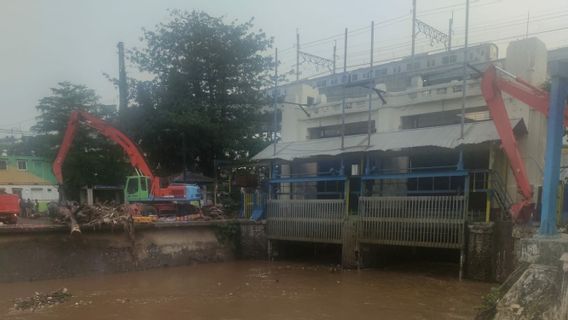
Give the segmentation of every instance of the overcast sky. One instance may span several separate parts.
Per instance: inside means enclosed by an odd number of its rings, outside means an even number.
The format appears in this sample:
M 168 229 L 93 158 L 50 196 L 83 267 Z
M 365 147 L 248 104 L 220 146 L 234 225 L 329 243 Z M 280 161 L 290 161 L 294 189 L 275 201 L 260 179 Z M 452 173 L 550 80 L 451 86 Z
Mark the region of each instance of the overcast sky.
M 348 64 L 353 65 L 369 62 L 369 28 L 365 28 L 373 19 L 377 25 L 375 33 L 375 60 L 379 61 L 400 57 L 410 52 L 411 26 L 411 0 L 285 0 L 73 0 L 1 0 L 0 8 L 0 129 L 28 129 L 33 123 L 36 115 L 35 106 L 40 98 L 50 94 L 50 89 L 63 80 L 86 85 L 97 91 L 103 103 L 118 104 L 118 93 L 102 73 L 117 74 L 116 43 L 123 40 L 127 48 L 140 45 L 141 27 L 149 28 L 168 19 L 167 8 L 204 10 L 210 14 L 243 21 L 255 16 L 255 26 L 275 38 L 275 45 L 279 48 L 283 69 L 290 70 L 295 62 L 294 48 L 296 29 L 301 33 L 302 50 L 331 59 L 333 43 L 337 41 L 339 59 L 343 59 L 343 32 L 345 27 L 349 27 Z M 528 14 L 529 34 L 542 38 L 550 49 L 568 45 L 568 0 L 471 0 L 470 23 L 470 42 L 494 41 L 504 49 L 507 42 L 525 36 Z M 418 18 L 445 32 L 448 30 L 448 19 L 454 14 L 454 44 L 463 45 L 465 0 L 418 0 Z M 417 44 L 418 52 L 440 49 L 440 44 L 430 48 L 430 42 L 419 34 Z M 303 72 L 305 76 L 325 70 L 307 67 Z M 137 75 L 133 66 L 128 65 L 128 75 Z

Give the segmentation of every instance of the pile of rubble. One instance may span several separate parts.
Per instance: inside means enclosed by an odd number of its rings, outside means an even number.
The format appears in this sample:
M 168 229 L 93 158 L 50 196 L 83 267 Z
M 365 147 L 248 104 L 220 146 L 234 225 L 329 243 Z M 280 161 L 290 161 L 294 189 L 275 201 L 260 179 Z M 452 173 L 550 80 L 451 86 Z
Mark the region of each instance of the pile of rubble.
M 14 304 L 13 309 L 20 311 L 34 311 L 38 309 L 57 304 L 63 303 L 72 296 L 65 287 L 61 289 L 54 291 L 50 293 L 43 293 L 35 292 L 33 296 L 27 298 L 17 299 Z
M 66 202 L 59 204 L 54 203 L 49 205 L 50 214 L 56 223 L 71 225 L 72 230 L 74 225 L 77 227 L 93 227 L 113 225 L 126 225 L 135 222 L 140 222 L 135 217 L 133 220 L 132 216 L 138 217 L 137 212 L 143 212 L 140 208 L 133 209 L 133 207 L 128 205 L 97 204 L 89 206 L 87 205 L 80 205 L 74 202 Z M 167 216 L 161 217 L 153 216 L 154 218 L 147 217 L 141 220 L 149 220 L 146 222 L 163 221 L 199 221 L 222 220 L 227 218 L 226 214 L 222 206 L 208 205 L 201 208 L 193 207 L 192 213 L 179 216 Z
M 129 221 L 131 217 L 129 211 L 128 207 L 124 205 L 114 206 L 100 204 L 96 204 L 92 206 L 83 206 L 76 214 L 76 218 L 78 223 L 83 226 L 104 225 L 113 225 L 122 224 Z

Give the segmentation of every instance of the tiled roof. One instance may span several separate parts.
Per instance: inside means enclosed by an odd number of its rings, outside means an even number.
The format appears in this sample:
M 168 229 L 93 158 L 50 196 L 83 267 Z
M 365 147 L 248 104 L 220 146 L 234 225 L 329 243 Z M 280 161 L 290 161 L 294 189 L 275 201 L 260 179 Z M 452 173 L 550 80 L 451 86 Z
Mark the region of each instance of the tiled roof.
M 52 184 L 48 181 L 34 175 L 26 171 L 19 170 L 14 167 L 8 166 L 7 170 L 0 170 L 0 184 L 7 185 L 5 184 L 24 185 L 50 185 Z

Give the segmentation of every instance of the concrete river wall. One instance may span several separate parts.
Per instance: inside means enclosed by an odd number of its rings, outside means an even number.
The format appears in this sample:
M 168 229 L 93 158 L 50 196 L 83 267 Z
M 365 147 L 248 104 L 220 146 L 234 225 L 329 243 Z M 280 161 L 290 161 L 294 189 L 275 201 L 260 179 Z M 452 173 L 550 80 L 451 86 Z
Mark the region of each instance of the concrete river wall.
M 264 232 L 264 224 L 247 221 L 212 221 L 141 225 L 136 225 L 133 235 L 123 230 L 122 226 L 99 228 L 83 228 L 82 234 L 77 237 L 70 237 L 68 228 L 64 226 L 45 226 L 30 228 L 0 228 L 0 282 L 21 281 L 60 278 L 90 274 L 134 271 L 160 267 L 186 265 L 202 262 L 230 261 L 239 258 L 265 258 L 267 250 L 266 246 L 267 242 Z

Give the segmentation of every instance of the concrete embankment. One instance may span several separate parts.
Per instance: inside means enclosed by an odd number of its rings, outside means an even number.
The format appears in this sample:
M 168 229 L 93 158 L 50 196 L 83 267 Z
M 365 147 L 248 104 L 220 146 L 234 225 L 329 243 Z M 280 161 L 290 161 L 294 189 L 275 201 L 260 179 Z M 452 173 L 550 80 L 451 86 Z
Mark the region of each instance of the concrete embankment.
M 133 233 L 125 232 L 121 226 L 97 228 L 84 228 L 81 237 L 70 237 L 68 228 L 64 226 L 43 226 L 32 228 L 0 228 L 0 282 L 34 280 L 60 278 L 99 273 L 110 273 L 142 270 L 160 267 L 186 265 L 203 262 L 230 261 L 239 258 L 264 258 L 266 254 L 266 239 L 264 231 L 264 224 L 247 221 L 232 220 L 226 221 L 194 222 L 136 225 Z

